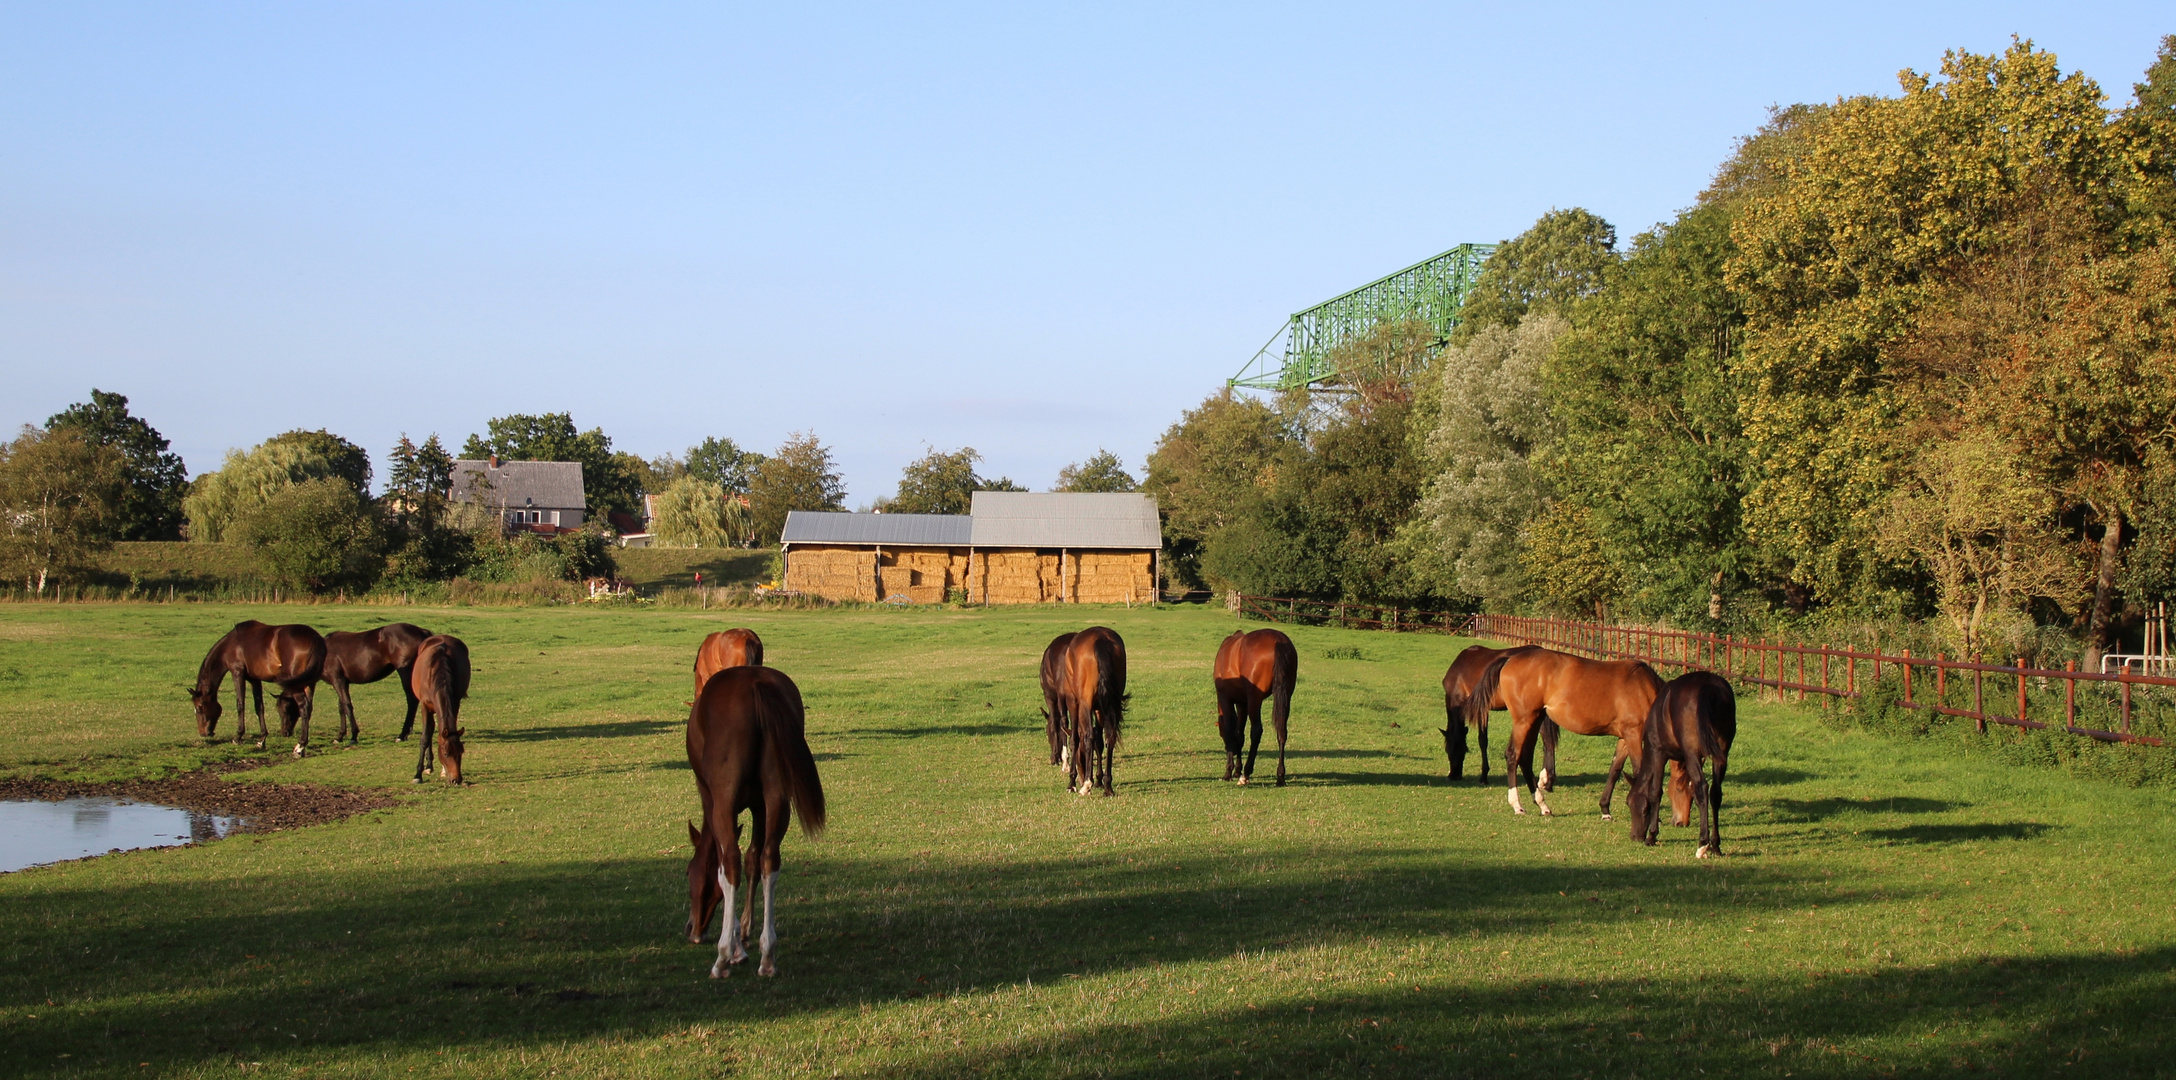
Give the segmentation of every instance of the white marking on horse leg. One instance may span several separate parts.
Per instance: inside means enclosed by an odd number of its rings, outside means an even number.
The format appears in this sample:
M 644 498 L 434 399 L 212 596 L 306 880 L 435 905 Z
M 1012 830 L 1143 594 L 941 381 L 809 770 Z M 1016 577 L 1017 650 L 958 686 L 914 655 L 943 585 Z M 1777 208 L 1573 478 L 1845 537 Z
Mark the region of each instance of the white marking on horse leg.
M 1553 816 L 1553 810 L 1546 802 L 1546 790 L 1537 786 L 1533 793 L 1534 799 L 1541 815 L 1546 816 Z
M 1543 791 L 1553 790 L 1553 786 L 1555 777 L 1552 769 L 1544 766 L 1539 777 L 1539 789 Z M 1537 793 L 1537 802 L 1540 797 Z
M 1701 859 L 1705 859 L 1717 854 L 1710 845 L 1702 845 L 1696 852 L 1696 858 Z
M 1239 786 L 1245 786 L 1248 782 L 1246 775 L 1241 775 L 1236 782 Z
M 1522 815 L 1526 813 L 1523 807 L 1517 788 L 1513 786 L 1507 789 L 1507 796 L 1514 813 Z
M 760 939 L 761 959 L 757 974 L 761 976 L 776 976 L 776 970 L 773 957 L 776 942 L 774 890 L 776 872 L 763 874 L 762 887 L 764 909 L 763 926 Z
M 717 872 L 717 881 L 723 893 L 723 913 L 724 919 L 719 940 L 718 956 L 711 970 L 711 977 L 715 979 L 729 977 L 731 965 L 746 957 L 738 942 L 739 927 L 736 909 L 737 891 L 728 880 L 722 867 Z
M 1612 814 L 1605 812 L 1601 816 L 1601 820 L 1605 821 L 1609 821 L 1613 820 Z

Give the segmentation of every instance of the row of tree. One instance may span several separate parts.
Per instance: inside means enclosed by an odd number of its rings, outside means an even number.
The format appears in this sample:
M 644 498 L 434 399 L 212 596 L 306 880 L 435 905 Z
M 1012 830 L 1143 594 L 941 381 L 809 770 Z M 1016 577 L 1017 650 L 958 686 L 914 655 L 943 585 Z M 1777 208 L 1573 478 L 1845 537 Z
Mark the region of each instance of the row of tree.
M 506 533 L 495 514 L 447 503 L 457 460 L 434 433 L 419 444 L 404 434 L 390 452 L 383 494 L 372 496 L 373 465 L 366 449 L 328 431 L 291 431 L 227 454 L 220 467 L 189 482 L 182 460 L 147 422 L 128 413 L 126 397 L 93 389 L 90 402 L 73 406 L 0 448 L 0 506 L 7 510 L 0 560 L 9 578 L 39 593 L 53 579 L 80 578 L 94 570 L 95 554 L 113 540 L 188 540 L 248 545 L 271 578 L 318 590 L 441 581 L 460 576 L 486 581 L 576 578 L 610 571 L 607 529 L 642 525 L 645 494 L 655 495 L 655 518 L 647 523 L 658 543 L 670 546 L 752 546 L 775 543 L 791 510 L 843 510 L 847 494 L 830 448 L 808 432 L 793 434 L 770 455 L 743 450 L 731 438 L 711 437 L 684 452 L 647 459 L 619 450 L 601 429 L 578 430 L 569 413 L 499 416 L 462 444 L 461 459 L 574 461 L 583 465 L 588 528 L 552 537 Z M 976 489 L 1022 490 L 1009 479 L 981 477 L 976 450 L 930 451 L 904 469 L 895 497 L 877 499 L 876 508 L 890 512 L 964 513 Z M 1101 453 L 1060 473 L 1059 490 L 1132 490 L 1134 482 L 1113 454 Z
M 2090 661 L 2143 606 L 2176 593 L 2176 38 L 2168 38 L 2129 106 L 2111 109 L 2097 84 L 2024 41 L 1996 56 L 1949 53 L 1937 77 L 1905 72 L 1900 93 L 1782 109 L 1739 147 L 1689 209 L 1619 249 L 1612 226 L 1584 210 L 1553 211 L 1491 257 L 1449 342 L 1420 326 L 1387 324 L 1339 351 L 1340 394 L 1261 401 L 1219 393 L 1185 415 L 1159 442 L 1144 480 L 1166 510 L 1174 571 L 1192 582 L 1269 593 L 1616 613 L 1702 625 L 1818 617 L 1936 618 L 1953 648 L 2012 648 L 2044 626 L 2079 634 Z

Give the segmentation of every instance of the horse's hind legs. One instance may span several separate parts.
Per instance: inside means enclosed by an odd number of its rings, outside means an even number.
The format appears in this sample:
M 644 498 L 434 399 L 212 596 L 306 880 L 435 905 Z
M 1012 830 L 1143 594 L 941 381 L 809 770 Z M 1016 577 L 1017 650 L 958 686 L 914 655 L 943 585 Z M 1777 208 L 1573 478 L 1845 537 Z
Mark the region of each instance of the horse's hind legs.
M 777 938 L 775 926 L 775 910 L 774 891 L 776 872 L 772 871 L 762 875 L 761 882 L 764 912 L 762 933 L 760 939 L 760 962 L 757 972 L 759 976 L 771 977 L 777 975 L 773 957 Z M 750 908 L 752 912 L 755 899 L 751 895 Z

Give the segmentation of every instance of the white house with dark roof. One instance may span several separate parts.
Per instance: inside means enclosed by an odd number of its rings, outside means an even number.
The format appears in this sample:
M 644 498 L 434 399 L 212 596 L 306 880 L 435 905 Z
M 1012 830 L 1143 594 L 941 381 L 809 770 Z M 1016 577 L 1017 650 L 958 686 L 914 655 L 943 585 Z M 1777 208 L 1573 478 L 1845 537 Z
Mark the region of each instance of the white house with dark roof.
M 455 461 L 449 502 L 476 502 L 497 511 L 508 528 L 546 533 L 577 529 L 583 524 L 586 508 L 586 495 L 580 462 L 506 461 L 495 457 L 483 460 L 464 459 Z
M 786 588 L 841 600 L 934 602 L 951 597 L 986 604 L 1151 602 L 1155 599 L 1161 531 L 1155 498 L 1141 493 L 1034 493 L 977 491 L 967 515 L 789 512 L 782 537 Z

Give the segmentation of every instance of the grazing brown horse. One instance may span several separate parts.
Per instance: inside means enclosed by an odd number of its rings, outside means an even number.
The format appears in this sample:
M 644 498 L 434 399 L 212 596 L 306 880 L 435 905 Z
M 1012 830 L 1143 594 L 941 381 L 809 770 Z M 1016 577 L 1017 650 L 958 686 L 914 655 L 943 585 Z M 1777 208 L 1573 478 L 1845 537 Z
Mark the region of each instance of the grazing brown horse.
M 1114 753 L 1121 737 L 1124 710 L 1127 699 L 1125 649 L 1120 635 L 1108 628 L 1097 626 L 1077 632 L 1063 650 L 1064 671 L 1059 700 L 1071 748 L 1068 766 L 1069 787 L 1084 795 L 1099 783 L 1106 795 L 1114 794 Z
M 322 677 L 337 693 L 341 724 L 335 743 L 344 739 L 358 744 L 360 733 L 349 689 L 350 685 L 373 683 L 397 672 L 408 707 L 399 738 L 406 741 L 414 725 L 419 702 L 412 685 L 412 670 L 423 641 L 432 635 L 428 630 L 406 623 L 394 623 L 361 633 L 335 631 L 325 636 L 326 655 Z
M 463 732 L 459 725 L 459 708 L 469 689 L 471 671 L 468 649 L 461 639 L 447 635 L 433 635 L 420 644 L 411 680 L 423 714 L 423 728 L 414 782 L 421 783 L 431 766 L 435 741 L 441 775 L 450 783 L 462 784 Z
M 1043 708 L 1050 751 L 1050 764 L 1064 769 L 1070 760 L 1070 727 L 1061 722 L 1064 714 L 1061 702 L 1065 669 L 1065 650 L 1076 635 L 1070 632 L 1056 636 L 1046 648 L 1041 661 L 1040 680 L 1044 703 Z
M 761 666 L 763 662 L 763 646 L 760 638 L 752 629 L 734 628 L 709 634 L 700 645 L 694 667 L 695 691 L 699 695 L 704 684 L 718 671 L 737 666 Z
M 1656 697 L 1645 720 L 1643 748 L 1637 775 L 1627 795 L 1631 837 L 1652 846 L 1658 840 L 1661 779 L 1665 762 L 1674 763 L 1677 778 L 1689 781 L 1689 794 L 1701 817 L 1698 858 L 1722 855 L 1719 819 L 1728 754 L 1735 735 L 1735 696 L 1729 682 L 1711 672 L 1692 671 L 1669 682 Z M 1713 761 L 1713 781 L 1704 776 L 1703 761 Z
M 1522 772 L 1542 814 L 1553 814 L 1535 781 L 1532 764 L 1533 736 L 1544 717 L 1572 733 L 1617 737 L 1616 755 L 1599 801 L 1604 819 L 1610 818 L 1610 801 L 1627 757 L 1639 757 L 1647 711 L 1663 682 L 1645 662 L 1592 660 L 1548 650 L 1509 653 L 1490 662 L 1466 701 L 1466 722 L 1477 724 L 1493 700 L 1501 700 L 1513 720 L 1507 760 L 1507 796 L 1516 814 L 1526 813 L 1518 796 L 1518 781 Z
M 1265 628 L 1249 632 L 1235 631 L 1220 644 L 1213 666 L 1219 729 L 1227 750 L 1226 781 L 1235 780 L 1242 785 L 1250 781 L 1263 731 L 1261 710 L 1264 698 L 1272 700 L 1272 721 L 1278 745 L 1277 786 L 1286 784 L 1285 752 L 1291 696 L 1296 680 L 1297 652 L 1288 636 L 1279 631 Z M 1251 721 L 1251 744 L 1245 741 Z M 1247 748 L 1242 766 L 1241 747 Z
M 820 834 L 826 823 L 825 798 L 813 756 L 806 741 L 802 699 L 794 682 L 776 669 L 740 665 L 721 671 L 704 686 L 691 710 L 686 740 L 688 758 L 695 777 L 703 815 L 702 826 L 688 825 L 694 852 L 688 865 L 690 912 L 685 932 L 690 943 L 699 943 L 719 902 L 725 909 L 712 978 L 727 978 L 730 966 L 747 958 L 743 942 L 751 926 L 758 880 L 765 908 L 758 975 L 775 976 L 775 879 L 781 865 L 780 846 L 792 812 L 799 814 L 805 836 Z M 745 864 L 741 860 L 739 814 L 750 811 L 751 829 Z M 744 876 L 751 884 L 747 906 L 735 915 Z
M 1442 679 L 1447 721 L 1442 733 L 1449 767 L 1448 779 L 1461 779 L 1468 748 L 1466 703 L 1475 684 L 1490 663 L 1500 656 L 1540 648 L 1532 645 L 1500 650 L 1474 644 L 1462 650 Z M 1544 758 L 1540 787 L 1545 791 L 1553 790 L 1555 753 L 1559 730 L 1544 718 L 1541 739 Z M 1488 712 L 1505 709 L 1500 692 L 1479 715 L 1476 725 L 1480 752 L 1480 779 L 1486 781 L 1489 770 L 1488 745 Z
M 236 700 L 235 743 L 240 744 L 246 735 L 245 684 L 253 694 L 260 733 L 257 745 L 262 748 L 269 738 L 264 717 L 263 684 L 269 681 L 280 687 L 275 704 L 283 719 L 283 735 L 292 734 L 299 719 L 301 729 L 294 752 L 299 757 L 307 744 L 316 682 L 320 679 L 326 655 L 326 643 L 316 630 L 301 624 L 273 626 L 254 620 L 242 621 L 215 643 L 204 659 L 191 694 L 200 736 L 212 738 L 223 710 L 218 687 L 224 677 L 233 676 Z

